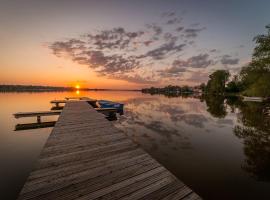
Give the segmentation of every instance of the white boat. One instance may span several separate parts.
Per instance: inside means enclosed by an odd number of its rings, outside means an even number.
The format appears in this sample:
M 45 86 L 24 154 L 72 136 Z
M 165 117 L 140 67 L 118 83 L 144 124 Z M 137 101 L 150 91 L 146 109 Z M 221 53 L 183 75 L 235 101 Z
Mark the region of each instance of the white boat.
M 247 97 L 245 95 L 243 101 L 247 101 L 260 102 L 264 101 L 264 98 L 262 97 Z

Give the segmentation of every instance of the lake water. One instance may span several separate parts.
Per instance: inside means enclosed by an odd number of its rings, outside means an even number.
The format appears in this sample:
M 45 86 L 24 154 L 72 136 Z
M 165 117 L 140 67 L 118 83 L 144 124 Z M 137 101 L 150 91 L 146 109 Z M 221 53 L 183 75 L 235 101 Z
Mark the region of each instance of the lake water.
M 14 131 L 16 124 L 36 122 L 33 118 L 16 119 L 11 115 L 16 112 L 27 111 L 45 111 L 51 109 L 50 100 L 61 99 L 67 96 L 87 96 L 98 99 L 106 99 L 125 103 L 124 115 L 114 122 L 115 126 L 124 131 L 132 140 L 138 144 L 186 184 L 205 199 L 270 199 L 270 105 L 261 103 L 249 103 L 240 101 L 236 98 L 212 97 L 201 98 L 197 97 L 168 97 L 161 95 L 151 95 L 138 92 L 93 91 L 76 93 L 66 92 L 34 93 L 0 93 L 0 199 L 15 199 L 29 174 L 31 169 L 52 129 L 48 128 Z M 58 117 L 46 117 L 46 121 L 55 121 Z

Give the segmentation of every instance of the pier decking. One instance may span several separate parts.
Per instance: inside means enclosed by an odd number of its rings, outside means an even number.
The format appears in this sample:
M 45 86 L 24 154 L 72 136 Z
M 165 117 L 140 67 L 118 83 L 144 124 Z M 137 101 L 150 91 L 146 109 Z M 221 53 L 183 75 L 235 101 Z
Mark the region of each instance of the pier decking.
M 137 199 L 199 199 L 201 198 L 185 185 L 132 141 L 123 133 L 113 126 L 111 122 L 106 120 L 102 114 L 98 112 L 85 101 L 68 101 L 65 106 L 56 124 L 43 149 L 33 170 L 27 180 L 18 198 L 19 200 L 32 199 L 57 199 L 61 199 L 65 200 L 70 199 Z

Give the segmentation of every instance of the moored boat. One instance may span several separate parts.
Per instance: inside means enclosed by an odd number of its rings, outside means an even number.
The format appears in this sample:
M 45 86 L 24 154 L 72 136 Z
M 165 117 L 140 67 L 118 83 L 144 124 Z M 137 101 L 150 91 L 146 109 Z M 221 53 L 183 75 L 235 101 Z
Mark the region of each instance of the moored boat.
M 105 100 L 97 100 L 97 102 L 101 108 L 113 108 L 117 109 L 117 112 L 121 114 L 123 114 L 124 105 L 125 104 L 116 102 Z

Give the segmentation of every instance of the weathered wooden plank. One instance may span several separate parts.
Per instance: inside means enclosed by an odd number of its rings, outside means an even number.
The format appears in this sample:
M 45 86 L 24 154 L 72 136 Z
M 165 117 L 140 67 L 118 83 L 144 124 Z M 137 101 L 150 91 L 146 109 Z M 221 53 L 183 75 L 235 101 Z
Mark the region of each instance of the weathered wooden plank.
M 142 159 L 138 161 L 139 160 L 131 160 L 119 162 L 122 165 L 118 165 L 114 163 L 109 164 L 108 162 L 107 165 L 103 166 L 99 166 L 95 168 L 83 168 L 79 170 L 75 173 L 69 172 L 71 171 L 66 172 L 64 171 L 59 174 L 56 176 L 54 176 L 50 179 L 43 178 L 42 180 L 37 180 L 29 181 L 29 187 L 25 186 L 25 192 L 36 191 L 43 188 L 44 184 L 46 185 L 46 188 L 51 188 L 55 190 L 57 188 L 59 189 L 64 187 L 66 184 L 71 185 L 69 184 L 74 184 L 82 182 L 84 180 L 92 179 L 106 174 L 110 174 L 113 171 L 124 170 L 130 166 L 135 165 L 142 168 L 145 166 L 154 165 L 155 163 L 150 159 L 146 157 Z
M 124 134 L 113 126 L 113 124 L 105 119 L 103 115 L 94 110 L 87 101 L 67 101 L 65 106 L 34 168 L 20 194 L 18 199 L 58 199 L 56 200 L 78 199 L 180 199 L 184 198 L 189 199 L 201 198 L 193 192 L 167 170 L 134 143 Z
M 71 163 L 75 161 L 80 160 L 82 161 L 91 157 L 96 156 L 100 156 L 99 157 L 116 154 L 123 152 L 130 151 L 135 149 L 138 147 L 130 146 L 133 144 L 128 141 L 129 142 L 124 142 L 120 144 L 107 145 L 107 146 L 100 148 L 93 148 L 93 149 L 74 152 L 62 155 L 53 156 L 44 158 L 40 158 L 38 161 L 37 169 L 44 168 L 50 166 L 55 166 L 62 165 L 66 163 Z
M 144 173 L 134 176 L 128 179 L 124 180 L 120 182 L 115 183 L 107 187 L 99 189 L 99 190 L 93 192 L 86 195 L 82 196 L 76 199 L 93 199 L 97 198 L 114 191 L 124 187 L 126 187 L 136 182 L 148 177 L 155 175 L 157 173 L 161 173 L 159 172 L 164 171 L 164 168 L 160 166 Z
M 94 139 L 99 137 L 97 136 L 108 136 L 113 135 L 121 137 L 123 134 L 113 130 L 104 129 L 104 131 L 100 132 L 101 131 L 94 129 L 96 130 L 87 129 L 89 130 L 78 130 L 76 134 L 67 134 L 66 134 L 64 138 L 63 135 L 57 135 L 53 137 L 52 136 L 48 142 L 47 142 L 45 147 L 48 148 L 54 146 L 59 146 L 69 144 L 74 142 L 75 139 L 76 141 L 75 140 L 76 143 L 78 138 L 81 140 L 90 139 Z
M 191 189 L 186 186 L 182 186 L 184 187 L 180 187 L 182 188 L 178 190 L 171 194 L 166 197 L 162 198 L 162 200 L 176 200 L 183 199 L 189 195 L 189 194 L 193 193 Z
M 167 185 L 173 182 L 174 180 L 175 179 L 171 176 L 168 176 L 158 181 L 153 183 L 153 184 L 147 186 L 122 198 L 119 199 L 126 200 L 133 200 L 140 199 L 144 197 L 148 196 L 154 192 Z M 148 198 L 146 199 L 150 199 L 152 198 Z
M 167 177 L 169 177 L 172 175 L 167 171 L 166 170 L 146 178 L 132 184 L 127 187 L 125 187 L 100 197 L 103 200 L 116 200 L 120 199 L 120 198 L 131 194 L 135 192 L 159 181 Z
M 144 192 L 144 195 L 140 198 L 141 200 L 156 199 L 160 199 L 167 196 L 168 195 L 172 193 L 173 193 L 178 190 L 182 187 L 184 186 L 184 184 L 180 182 L 175 178 L 174 181 L 173 181 L 166 185 L 159 185 L 162 187 L 160 187 L 155 190 L 153 190 L 153 188 L 151 193 L 147 195 Z M 153 187 L 152 185 L 151 188 Z
M 54 175 L 63 171 L 75 170 L 75 169 L 85 165 L 89 165 L 93 167 L 103 165 L 107 162 L 113 162 L 139 156 L 145 156 L 145 153 L 139 149 L 134 149 L 136 150 L 125 152 L 121 152 L 121 153 L 108 156 L 104 157 L 91 158 L 83 161 L 79 160 L 79 161 L 72 162 L 72 165 L 68 164 L 59 166 L 56 166 L 48 168 L 38 169 L 32 172 L 31 175 L 28 180 L 31 180 L 47 176 Z
M 76 140 L 69 144 L 57 146 L 58 147 L 49 147 L 45 149 L 44 150 L 41 155 L 43 157 L 47 157 L 61 155 L 73 152 L 81 151 L 86 149 L 100 147 L 118 143 L 118 142 L 129 141 L 125 136 L 111 135 L 109 136 L 104 136 L 101 138 L 95 139 L 93 140 L 92 138 L 88 139 L 84 139 L 83 141 Z
M 22 192 L 24 199 L 30 199 L 34 197 L 38 197 L 43 196 L 45 200 L 49 195 L 53 199 L 57 198 L 58 199 L 63 199 L 76 198 L 85 194 L 93 192 L 100 189 L 100 188 L 107 187 L 114 184 L 114 183 L 124 179 L 125 180 L 130 178 L 135 175 L 143 173 L 147 168 L 147 170 L 157 168 L 157 163 L 149 163 L 144 166 L 135 164 L 129 167 L 124 170 L 118 170 L 113 173 L 110 171 L 105 172 L 100 176 L 95 176 L 95 174 L 91 174 L 94 176 L 81 176 L 81 179 L 73 180 L 72 184 L 68 182 L 66 182 L 59 184 L 50 185 L 50 187 L 43 187 L 38 190 L 33 190 Z

